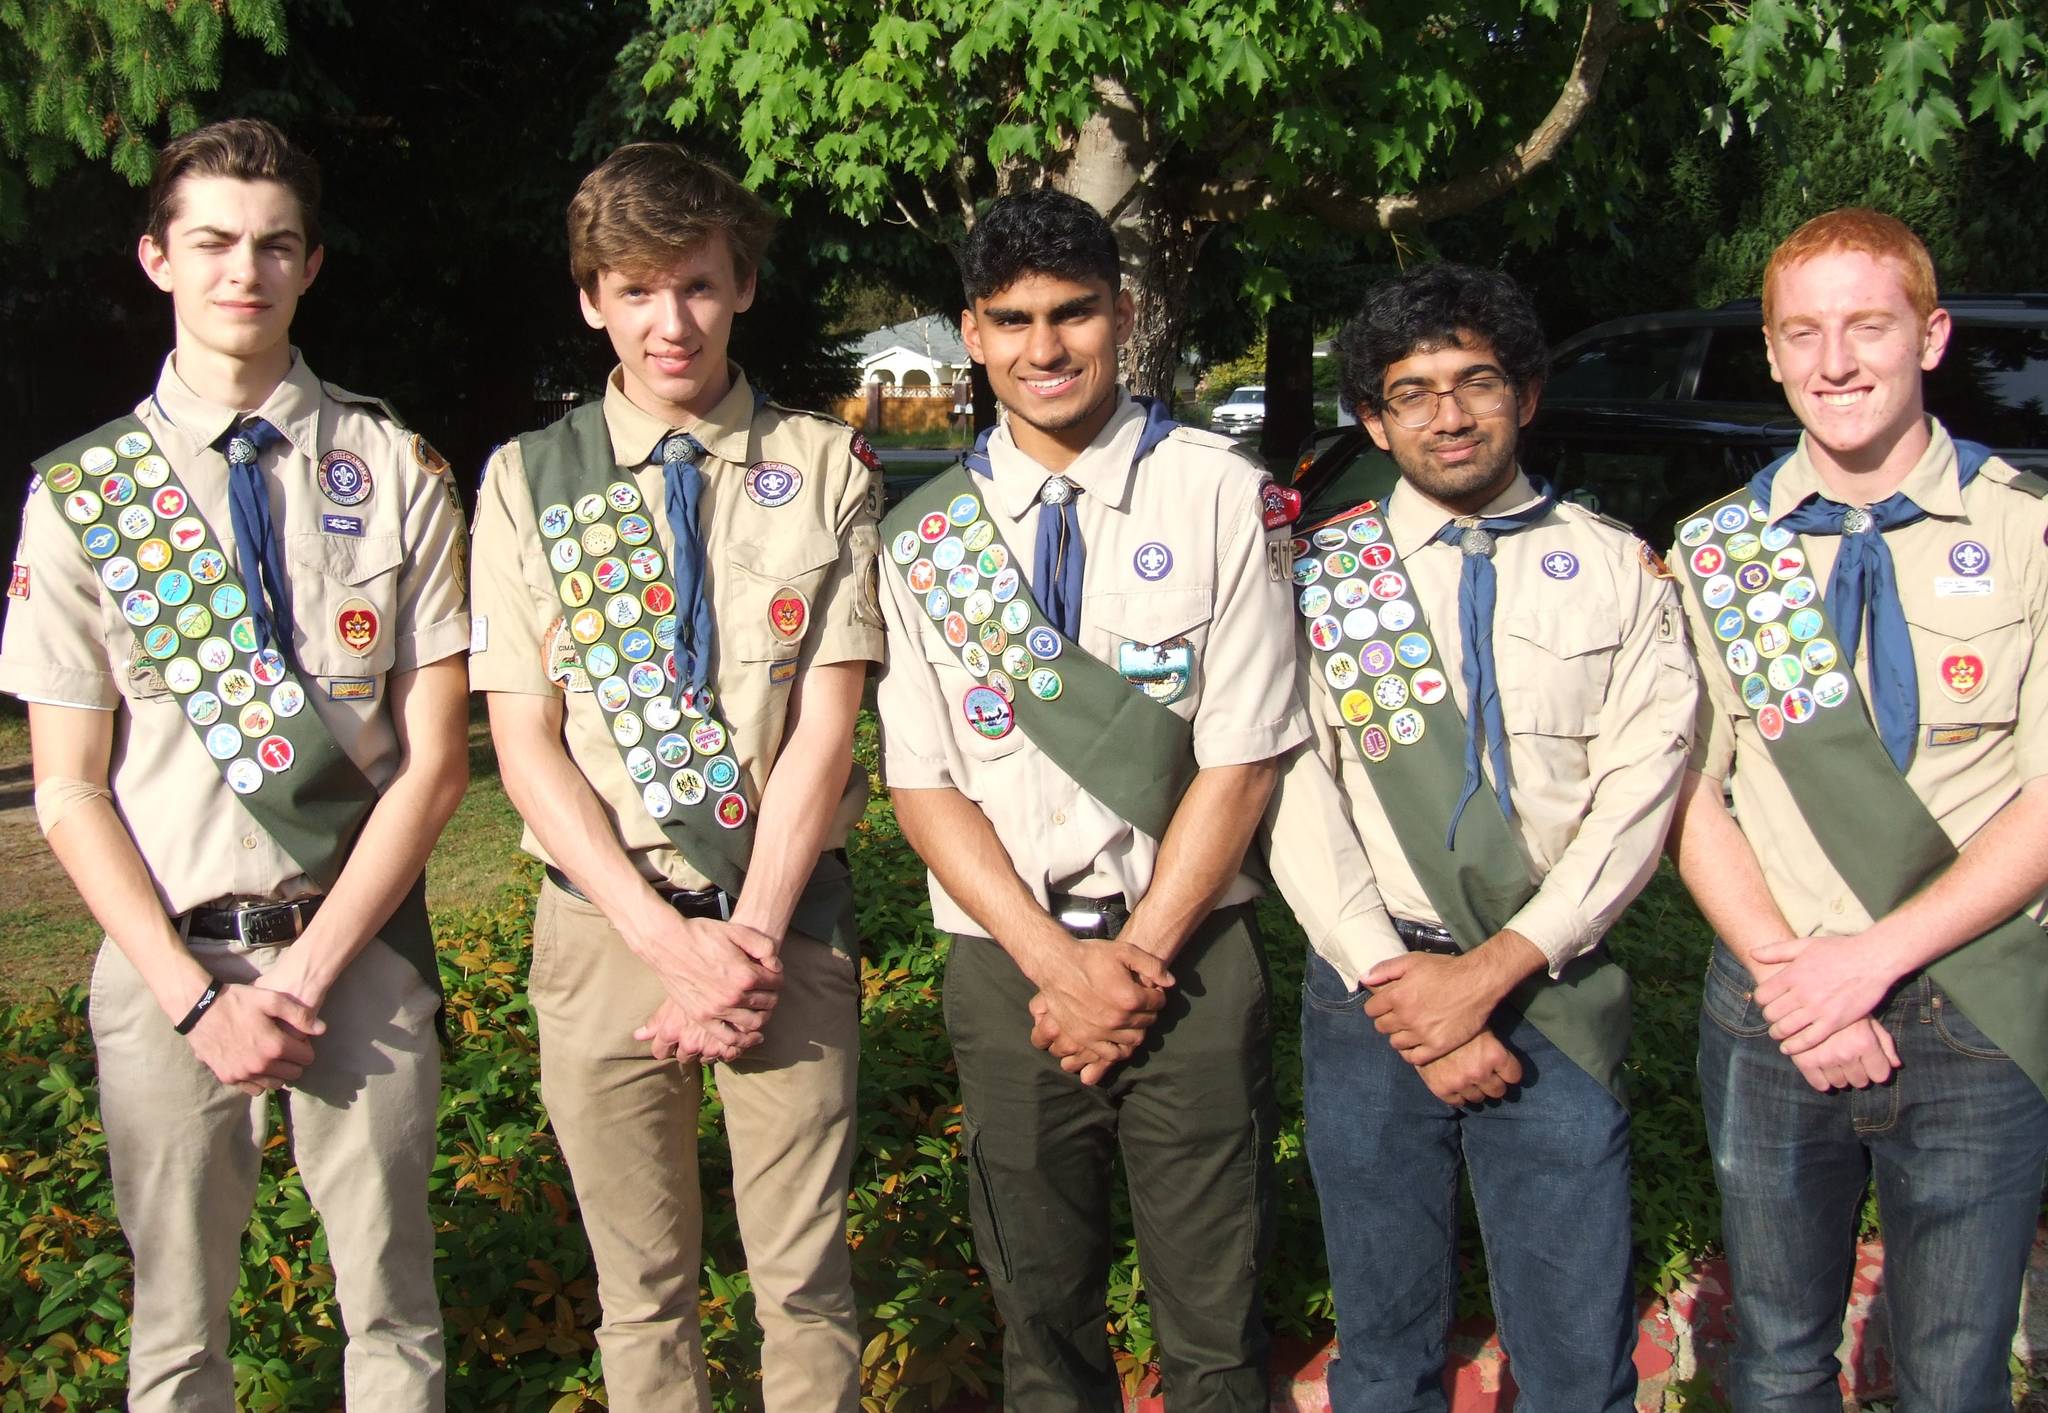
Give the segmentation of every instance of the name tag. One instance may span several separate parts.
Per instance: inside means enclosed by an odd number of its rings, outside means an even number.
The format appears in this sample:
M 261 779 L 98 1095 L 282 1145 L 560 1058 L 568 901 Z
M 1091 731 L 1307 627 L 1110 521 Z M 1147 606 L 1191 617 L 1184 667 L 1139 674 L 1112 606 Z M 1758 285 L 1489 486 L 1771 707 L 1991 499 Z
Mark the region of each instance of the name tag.
M 331 701 L 354 701 L 373 700 L 376 695 L 376 678 L 329 678 L 323 680 L 323 688 Z
M 1929 747 L 1951 746 L 1976 741 L 1981 735 L 1984 728 L 1980 725 L 1928 726 L 1926 732 L 1926 742 Z
M 1935 578 L 1935 593 L 1937 597 L 1980 596 L 1990 596 L 1994 591 L 1991 575 L 1962 577 L 1942 576 Z
M 325 533 L 359 537 L 364 533 L 363 521 L 359 517 L 334 514 L 322 514 L 322 528 Z

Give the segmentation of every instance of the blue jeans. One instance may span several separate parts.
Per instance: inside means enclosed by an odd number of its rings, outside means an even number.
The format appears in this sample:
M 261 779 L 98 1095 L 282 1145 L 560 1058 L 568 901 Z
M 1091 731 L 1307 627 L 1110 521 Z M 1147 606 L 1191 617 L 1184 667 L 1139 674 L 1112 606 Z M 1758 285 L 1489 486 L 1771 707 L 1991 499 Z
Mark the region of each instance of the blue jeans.
M 1517 1413 L 1631 1413 L 1636 1385 L 1629 1184 L 1629 1118 L 1622 1104 L 1518 1017 L 1499 1037 L 1523 1060 L 1524 1081 L 1507 1099 L 1464 1110 L 1439 1102 L 1363 1013 L 1368 992 L 1349 993 L 1330 965 L 1310 954 L 1302 1010 L 1307 1147 L 1319 1200 L 1336 1301 L 1339 1355 L 1329 1367 L 1328 1390 L 1336 1413 L 1439 1413 L 1448 1406 L 1442 1383 L 1455 1292 L 1459 1170 L 1468 1169 L 1487 1258 L 1493 1308 L 1519 1391 Z
M 1811 1088 L 1770 1038 L 1746 969 L 1717 943 L 1703 997 L 1699 1060 L 1704 1111 L 1723 1205 L 1723 1231 L 1731 1265 L 1737 1338 L 1729 1388 L 1738 1413 L 1839 1413 L 1837 1344 L 1852 1276 L 1857 1219 L 1867 1182 L 1874 1170 L 1885 1246 L 1884 1279 L 1900 1408 L 1917 1413 L 2008 1413 L 2011 1406 L 2007 1360 L 2048 1161 L 2048 1100 L 1924 973 L 1899 986 L 1877 1014 L 1899 1049 L 1902 1065 L 1884 1085 L 1822 1093 Z

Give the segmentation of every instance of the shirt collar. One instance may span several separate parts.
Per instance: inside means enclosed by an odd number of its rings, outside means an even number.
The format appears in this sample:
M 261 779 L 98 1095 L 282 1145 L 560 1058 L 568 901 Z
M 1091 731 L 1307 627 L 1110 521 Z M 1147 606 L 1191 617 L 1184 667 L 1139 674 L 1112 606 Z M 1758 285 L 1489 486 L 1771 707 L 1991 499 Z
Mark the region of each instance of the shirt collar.
M 1930 417 L 1930 444 L 1896 489 L 1923 511 L 1934 516 L 1959 517 L 1965 515 L 1959 479 L 1960 469 L 1953 441 L 1940 421 Z M 1775 523 L 1813 495 L 1835 500 L 1808 456 L 1808 434 L 1802 433 L 1798 446 L 1773 479 L 1770 505 L 1766 508 L 1769 521 Z
M 286 374 L 261 405 L 250 412 L 273 425 L 299 453 L 316 462 L 320 455 L 320 416 L 325 391 L 295 347 Z M 167 421 L 202 447 L 212 447 L 243 414 L 243 410 L 212 402 L 193 391 L 177 372 L 174 353 L 166 357 L 152 398 Z
M 694 435 L 712 455 L 737 466 L 747 464 L 755 405 L 754 394 L 743 372 L 735 365 L 727 364 L 732 383 L 727 393 L 710 411 L 682 430 Z M 617 465 L 635 467 L 645 465 L 667 433 L 680 428 L 645 411 L 628 398 L 623 388 L 623 371 L 616 366 L 607 379 L 603 403 L 604 413 Z
M 1128 492 L 1135 469 L 1133 459 L 1146 419 L 1144 407 L 1119 388 L 1117 407 L 1092 441 L 1063 472 L 1053 472 L 1016 446 L 1007 417 L 989 441 L 988 452 L 993 475 L 992 499 L 1014 520 L 1021 520 L 1039 496 L 1042 485 L 1051 475 L 1062 475 L 1101 503 L 1127 509 Z
M 1433 541 L 1444 526 L 1462 518 L 1414 488 L 1404 476 L 1387 499 L 1386 516 L 1396 551 L 1404 560 Z M 1530 505 L 1541 495 L 1519 467 L 1509 484 L 1477 513 L 1478 518 L 1511 514 Z

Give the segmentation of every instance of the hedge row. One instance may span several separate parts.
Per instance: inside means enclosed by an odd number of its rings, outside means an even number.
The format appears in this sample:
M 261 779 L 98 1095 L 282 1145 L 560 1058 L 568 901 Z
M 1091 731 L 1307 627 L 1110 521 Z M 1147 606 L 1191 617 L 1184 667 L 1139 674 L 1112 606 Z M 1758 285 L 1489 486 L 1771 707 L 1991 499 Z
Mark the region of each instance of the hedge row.
M 448 1337 L 450 1406 L 468 1411 L 601 1408 L 594 1276 L 568 1175 L 538 1100 L 536 1034 L 523 989 L 535 872 L 527 866 L 492 906 L 436 918 L 451 1020 L 432 1201 Z M 852 842 L 864 937 L 861 1138 L 848 1219 L 863 1326 L 868 1407 L 875 1410 L 935 1410 L 959 1392 L 984 1393 L 998 1382 L 994 1309 L 972 1255 L 956 1086 L 937 993 L 945 944 L 932 930 L 920 869 L 879 798 Z M 112 1208 L 81 989 L 0 1013 L 0 1410 L 117 1407 L 126 1370 L 129 1260 Z M 1636 1216 L 1641 1287 L 1666 1290 L 1714 1239 L 1718 1214 L 1692 1070 L 1696 1008 L 1707 934 L 1675 884 L 1661 877 L 1613 933 L 1612 946 L 1634 975 L 1638 997 L 1634 1052 Z M 235 1304 L 233 1353 L 241 1407 L 257 1410 L 339 1407 L 342 1342 L 326 1245 L 279 1131 L 271 1137 Z M 1273 1330 L 1312 1337 L 1328 1332 L 1332 1307 L 1302 1135 L 1296 1013 L 1285 1001 L 1276 1007 L 1278 1084 L 1286 1123 L 1276 1143 L 1281 1230 L 1266 1289 Z M 758 1407 L 757 1343 L 714 1092 L 701 1118 L 707 1264 L 702 1323 L 720 1409 Z M 1142 1280 L 1121 1208 L 1125 1245 L 1110 1280 L 1113 1339 L 1133 1384 L 1154 1348 Z M 1284 908 L 1265 905 L 1274 996 L 1298 994 L 1304 944 Z M 1462 1312 L 1483 1312 L 1486 1295 L 1475 1242 L 1471 1244 Z

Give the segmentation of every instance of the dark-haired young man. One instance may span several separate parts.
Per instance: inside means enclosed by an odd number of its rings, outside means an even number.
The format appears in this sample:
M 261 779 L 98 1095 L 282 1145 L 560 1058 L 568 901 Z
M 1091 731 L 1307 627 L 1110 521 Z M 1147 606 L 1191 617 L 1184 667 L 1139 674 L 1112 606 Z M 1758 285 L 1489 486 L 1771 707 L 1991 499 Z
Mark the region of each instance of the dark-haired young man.
M 859 1406 L 859 1352 L 845 1223 L 858 1047 L 857 974 L 844 834 L 866 799 L 865 776 L 852 770 L 851 738 L 867 668 L 884 650 L 874 566 L 879 480 L 866 445 L 837 420 L 783 409 L 756 393 L 726 356 L 733 320 L 751 304 L 774 213 L 728 174 L 668 143 L 623 146 L 585 178 L 567 212 L 571 267 L 585 321 L 606 335 L 618 360 L 602 399 L 495 452 L 479 495 L 472 683 L 486 694 L 507 790 L 527 824 L 523 847 L 545 863 L 529 986 L 541 1033 L 542 1095 L 569 1164 L 598 1271 L 605 1381 L 611 1408 L 625 1413 L 710 1407 L 699 1314 L 702 1206 L 696 1159 L 703 1062 L 714 1062 L 733 1162 L 733 1196 L 763 1339 L 762 1397 L 771 1413 L 855 1413 Z
M 1526 1413 L 1624 1413 L 1634 1407 L 1628 1121 L 1616 1080 L 1628 1033 L 1628 979 L 1598 951 L 1602 935 L 1653 872 L 1673 806 L 1696 694 L 1678 606 L 1658 563 L 1624 528 L 1554 498 L 1519 469 L 1517 434 L 1535 412 L 1548 354 L 1532 307 L 1505 275 L 1435 264 L 1376 287 L 1339 340 L 1346 392 L 1401 474 L 1391 495 L 1298 530 L 1293 547 L 1302 690 L 1316 724 L 1313 744 L 1290 760 L 1271 807 L 1271 868 L 1313 943 L 1302 1009 L 1308 1145 L 1334 1281 L 1340 1351 L 1328 1374 L 1333 1407 L 1343 1413 L 1407 1413 L 1446 1407 L 1441 1375 L 1454 1297 L 1458 1171 L 1470 1177 L 1503 1341 Z
M 1263 475 L 1216 436 L 1175 427 L 1162 408 L 1121 392 L 1115 363 L 1132 318 L 1112 231 L 1086 203 L 1047 189 L 995 202 L 963 247 L 963 336 L 1007 414 L 966 463 L 905 501 L 885 526 L 884 601 L 895 646 L 878 694 L 887 776 L 903 831 L 930 867 L 934 916 L 953 936 L 944 996 L 962 1087 L 976 1246 L 1005 1319 L 1005 1405 L 1012 1410 L 1112 1410 L 1122 1405 L 1105 1332 L 1113 1157 L 1122 1150 L 1168 1399 L 1178 1413 L 1265 1409 L 1267 1397 L 1259 1278 L 1270 1232 L 1268 1178 L 1273 1122 L 1264 968 L 1242 856 L 1283 753 L 1306 735 L 1290 679 L 1284 542 L 1269 538 Z
M 419 1413 L 443 1406 L 442 1334 L 426 1200 L 439 1090 L 438 985 L 423 901 L 423 862 L 467 783 L 461 516 L 439 456 L 378 403 L 316 380 L 289 341 L 293 313 L 321 265 L 318 168 L 268 123 L 234 119 L 182 135 L 161 152 L 138 254 L 147 276 L 171 298 L 177 339 L 151 395 L 126 416 L 39 460 L 26 507 L 0 658 L 0 688 L 29 702 L 39 824 L 107 936 L 93 971 L 91 1014 L 112 1182 L 136 1270 L 127 1405 L 139 1413 L 234 1408 L 228 1320 L 269 1120 L 268 1094 L 279 1091 L 297 1164 L 324 1228 L 347 1338 L 343 1377 L 349 1406 Z

